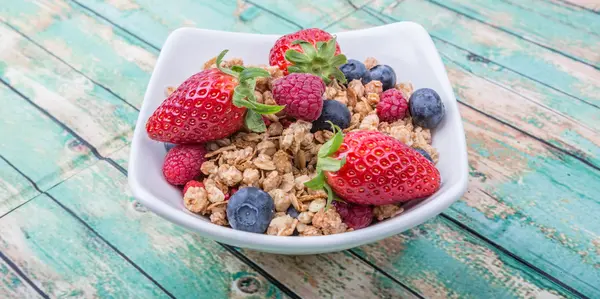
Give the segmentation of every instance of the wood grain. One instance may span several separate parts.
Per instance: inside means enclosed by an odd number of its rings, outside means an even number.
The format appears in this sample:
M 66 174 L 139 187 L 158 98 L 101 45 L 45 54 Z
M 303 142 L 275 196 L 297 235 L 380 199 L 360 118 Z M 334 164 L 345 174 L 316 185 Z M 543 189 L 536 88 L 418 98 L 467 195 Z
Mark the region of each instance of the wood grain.
M 581 31 L 585 31 L 594 34 L 595 36 L 599 36 L 600 30 L 600 22 L 598 22 L 598 14 L 592 11 L 577 7 L 566 5 L 558 1 L 538 0 L 525 1 L 513 0 L 503 0 L 513 5 L 518 6 L 541 15 L 548 18 L 549 22 L 557 21 L 573 27 Z
M 40 195 L 19 209 L 0 219 L 0 250 L 16 264 L 41 290 L 52 297 L 75 297 L 168 298 L 168 296 L 99 238 L 92 233 L 45 195 Z
M 588 9 L 595 12 L 600 12 L 600 3 L 596 0 L 551 0 L 551 1 L 565 5 L 566 4 L 570 4 L 576 7 L 578 7 Z
M 39 294 L 24 281 L 10 266 L 3 262 L 0 262 L 0 298 L 21 298 L 25 299 L 30 298 L 42 298 Z
M 600 72 L 592 67 L 564 56 L 502 31 L 463 16 L 432 3 L 418 0 L 408 0 L 399 2 L 391 1 L 376 1 L 370 7 L 395 21 L 412 21 L 417 22 L 424 26 L 432 36 L 449 42 L 475 54 L 487 58 L 504 66 L 559 90 L 600 107 Z
M 124 103 L 106 90 L 99 87 L 82 75 L 69 67 L 5 25 L 0 23 L 0 38 L 3 42 L 3 49 L 0 53 L 0 79 L 14 87 L 25 97 L 22 101 L 23 105 L 28 101 L 46 111 L 63 124 L 72 130 L 72 134 L 76 134 L 83 137 L 102 154 L 107 154 L 119 148 L 125 144 L 126 140 L 123 135 L 132 130 L 137 116 L 137 111 Z
M 550 20 L 545 16 L 531 12 L 517 5 L 502 1 L 470 0 L 431 0 L 432 2 L 469 17 L 491 25 L 522 38 L 544 46 L 576 59 L 583 61 L 600 68 L 600 43 L 597 36 L 562 23 Z M 594 22 L 600 22 L 599 15 Z

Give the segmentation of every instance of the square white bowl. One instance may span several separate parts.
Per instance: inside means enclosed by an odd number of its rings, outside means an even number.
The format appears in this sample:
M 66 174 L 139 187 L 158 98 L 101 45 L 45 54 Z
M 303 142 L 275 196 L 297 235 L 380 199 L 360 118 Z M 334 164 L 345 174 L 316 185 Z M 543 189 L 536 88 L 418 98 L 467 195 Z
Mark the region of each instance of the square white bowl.
M 466 190 L 468 177 L 466 144 L 461 119 L 454 94 L 441 59 L 429 35 L 422 26 L 411 22 L 401 22 L 373 28 L 336 34 L 343 53 L 348 57 L 361 61 L 368 57 L 375 57 L 380 63 L 389 65 L 397 72 L 397 82 L 411 81 L 416 89 L 426 87 L 436 90 L 441 97 L 446 108 L 446 116 L 433 134 L 433 145 L 439 152 L 439 161 L 436 165 L 441 174 L 442 180 L 441 188 L 432 196 L 411 206 L 401 215 L 362 229 L 341 234 L 309 237 L 284 237 L 250 233 L 212 224 L 207 218 L 188 212 L 183 205 L 181 191 L 166 182 L 162 174 L 162 164 L 166 153 L 162 143 L 149 139 L 145 130 L 146 120 L 165 98 L 164 91 L 167 86 L 177 86 L 192 75 L 200 71 L 203 63 L 225 49 L 230 50 L 226 58 L 241 57 L 246 64 L 268 64 L 268 53 L 278 36 L 227 32 L 188 28 L 176 29 L 168 38 L 161 52 L 149 83 L 138 119 L 131 148 L 129 167 L 129 183 L 135 197 L 154 213 L 204 236 L 226 244 L 267 252 L 285 254 L 312 254 L 342 250 L 369 243 L 397 234 L 422 223 L 440 213 L 463 195 Z

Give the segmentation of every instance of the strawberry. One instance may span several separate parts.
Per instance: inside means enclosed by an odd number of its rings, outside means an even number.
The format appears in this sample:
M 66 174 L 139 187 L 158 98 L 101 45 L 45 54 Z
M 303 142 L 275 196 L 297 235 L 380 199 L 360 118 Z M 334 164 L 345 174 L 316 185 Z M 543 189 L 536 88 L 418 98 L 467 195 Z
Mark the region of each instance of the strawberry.
M 289 73 L 311 73 L 320 76 L 327 84 L 332 77 L 336 79 L 340 82 L 347 82 L 344 74 L 337 68 L 346 62 L 346 57 L 341 54 L 340 48 L 335 38 L 325 31 L 317 28 L 305 29 L 280 37 L 270 51 L 269 58 L 269 64 L 273 66 L 278 66 L 286 75 Z
M 149 137 L 154 140 L 178 144 L 201 143 L 224 138 L 236 132 L 245 124 L 250 129 L 257 132 L 263 132 L 266 128 L 260 114 L 271 114 L 280 111 L 284 107 L 266 105 L 257 103 L 253 93 L 257 77 L 268 77 L 269 73 L 263 69 L 235 66 L 231 69 L 221 67 L 221 61 L 228 50 L 224 50 L 217 58 L 217 68 L 207 69 L 192 76 L 185 81 L 155 110 L 146 123 L 146 129 Z
M 273 97 L 277 104 L 287 106 L 284 110 L 286 115 L 307 121 L 315 121 L 321 114 L 323 106 L 323 94 L 325 93 L 326 85 L 320 77 L 312 74 L 298 73 L 294 73 L 273 81 Z
M 187 185 L 184 187 L 189 187 L 187 184 L 202 174 L 200 168 L 200 167 L 205 160 L 204 156 L 207 152 L 203 144 L 194 144 L 192 145 L 178 145 L 176 146 L 168 152 L 163 163 L 163 174 L 168 183 L 175 185 Z
M 313 189 L 324 188 L 327 192 L 331 202 L 335 193 L 347 202 L 366 205 L 382 205 L 408 201 L 414 199 L 430 196 L 440 188 L 441 180 L 439 172 L 432 163 L 416 151 L 390 136 L 374 131 L 354 131 L 343 136 L 338 128 L 333 137 L 322 146 L 318 154 L 317 171 L 317 176 L 305 185 Z

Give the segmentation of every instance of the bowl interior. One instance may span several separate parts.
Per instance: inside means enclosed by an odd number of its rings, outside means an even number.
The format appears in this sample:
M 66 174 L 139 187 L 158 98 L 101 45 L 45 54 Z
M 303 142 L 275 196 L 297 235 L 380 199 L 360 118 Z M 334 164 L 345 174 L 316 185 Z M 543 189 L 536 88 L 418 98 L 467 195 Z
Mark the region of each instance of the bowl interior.
M 224 49 L 230 50 L 225 59 L 241 56 L 246 64 L 268 64 L 268 52 L 278 36 L 223 32 L 188 28 L 177 30 L 170 35 L 161 53 L 148 87 L 135 131 L 130 160 L 130 182 L 134 195 L 154 212 L 170 220 L 223 242 L 239 246 L 280 253 L 312 253 L 344 249 L 385 238 L 419 224 L 439 213 L 462 195 L 466 189 L 467 173 L 466 149 L 463 130 L 455 98 L 443 65 L 427 32 L 420 25 L 406 22 L 367 29 L 337 34 L 339 44 L 346 56 L 361 61 L 368 57 L 374 57 L 382 64 L 390 65 L 397 73 L 398 82 L 411 82 L 416 89 L 426 87 L 436 90 L 440 95 L 446 108 L 446 116 L 433 135 L 433 145 L 439 152 L 440 157 L 437 165 L 442 177 L 442 186 L 438 192 L 424 201 L 414 204 L 402 215 L 367 228 L 344 234 L 319 237 L 290 238 L 251 234 L 213 225 L 206 218 L 188 212 L 183 205 L 180 191 L 166 182 L 162 175 L 161 166 L 166 153 L 162 143 L 150 140 L 145 133 L 145 121 L 165 98 L 164 91 L 167 86 L 177 86 L 190 76 L 200 71 L 204 63 Z M 323 238 L 327 238 L 327 246 L 323 246 Z M 313 239 L 322 239 L 318 243 Z

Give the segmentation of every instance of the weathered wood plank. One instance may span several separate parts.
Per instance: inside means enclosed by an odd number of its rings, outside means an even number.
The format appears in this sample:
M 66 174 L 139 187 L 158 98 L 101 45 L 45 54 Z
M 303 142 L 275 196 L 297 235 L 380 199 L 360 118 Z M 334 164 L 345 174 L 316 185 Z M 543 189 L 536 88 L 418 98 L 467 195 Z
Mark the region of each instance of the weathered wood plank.
M 10 266 L 3 262 L 0 262 L 0 298 L 42 298 L 36 291 L 23 280 L 21 278 Z
M 468 141 L 471 171 L 470 188 L 464 199 L 453 206 L 446 213 L 486 237 L 491 239 L 532 264 L 592 297 L 600 293 L 594 282 L 600 281 L 600 253 L 597 249 L 600 227 L 596 228 L 593 218 L 600 210 L 600 206 L 593 196 L 600 193 L 596 183 L 600 178 L 600 173 L 585 164 L 511 128 L 503 125 L 462 105 L 461 110 Z M 518 115 L 521 109 L 527 111 L 526 100 L 508 94 L 483 79 L 469 75 L 473 64 L 456 64 L 446 60 L 449 75 L 459 99 L 510 123 L 512 118 L 504 113 L 509 110 Z M 367 14 L 359 13 L 337 23 L 335 27 L 347 28 L 357 26 L 362 22 L 367 26 L 380 24 L 377 20 L 369 19 Z M 518 122 L 513 125 L 520 129 L 527 129 L 552 140 L 549 136 L 532 127 Z M 507 100 L 521 105 L 507 109 Z M 541 121 L 546 125 L 557 120 L 549 119 Z M 454 51 L 453 57 L 467 57 Z M 598 150 L 595 145 L 592 152 L 597 156 Z M 485 97 L 489 90 L 495 95 Z M 475 66 L 480 73 L 484 67 Z M 590 138 L 598 138 L 591 131 Z M 584 128 L 578 124 L 571 124 L 575 127 Z M 527 94 L 528 99 L 537 97 Z M 563 121 L 570 122 L 567 118 L 562 117 Z M 474 56 L 473 61 L 482 59 Z M 442 53 L 448 52 L 446 46 Z M 529 113 L 533 116 L 540 113 Z
M 571 57 L 588 63 L 595 66 L 600 66 L 600 37 L 556 21 L 503 1 L 469 0 L 429 0 L 432 2 L 467 16 L 497 27 L 523 38 L 547 47 Z M 598 15 L 595 22 L 600 22 L 600 15 Z
M 21 32 L 52 53 L 90 78 L 139 108 L 143 99 L 143 95 L 157 56 L 157 50 L 140 41 L 129 34 L 105 21 L 93 17 L 88 14 L 72 1 L 52 0 L 43 1 L 13 1 L 0 7 L 0 19 Z M 83 78 L 75 82 L 86 83 Z
M 0 217 L 16 207 L 39 194 L 31 184 L 8 164 L 2 159 L 0 159 Z
M 113 1 L 91 0 L 77 0 L 77 2 L 99 13 L 104 17 L 133 33 L 137 36 L 158 48 L 162 46 L 168 34 L 179 27 L 194 27 L 208 29 L 262 33 L 284 33 L 297 30 L 295 26 L 257 8 L 250 4 L 234 0 L 215 1 L 207 0 L 184 0 L 167 2 L 156 0 L 134 0 Z M 276 5 L 286 5 L 285 2 L 280 2 Z
M 552 1 L 544 0 L 532 0 L 528 1 L 510 0 L 502 0 L 513 5 L 518 6 L 541 15 L 555 21 L 558 21 L 582 31 L 592 33 L 597 36 L 600 31 L 600 23 L 598 20 L 598 14 L 587 10 L 576 7 L 560 5 Z
M 551 0 L 552 2 L 557 3 L 564 5 L 570 4 L 576 7 L 588 9 L 592 11 L 599 12 L 600 12 L 600 3 L 596 0 Z
M 0 78 L 12 86 L 26 97 L 33 103 L 46 111 L 73 131 L 87 140 L 102 154 L 107 154 L 119 148 L 125 144 L 126 140 L 123 136 L 132 130 L 137 117 L 137 111 L 66 65 L 3 24 L 0 24 L 0 38 L 2 42 L 2 51 L 0 51 Z M 28 102 L 22 100 L 23 106 Z
M 102 241 L 45 195 L 41 195 L 12 213 L 0 219 L 0 250 L 16 264 L 39 288 L 51 297 L 88 297 L 153 298 L 168 298 L 167 295 Z
M 424 26 L 432 36 L 449 42 L 473 53 L 491 60 L 531 78 L 593 104 L 598 107 L 600 103 L 600 72 L 592 67 L 559 54 L 499 30 L 463 16 L 432 3 L 418 0 L 408 0 L 399 2 L 391 1 L 377 1 L 369 6 L 376 11 L 396 21 L 412 21 L 417 22 Z
M 92 228 L 132 260 L 177 298 L 192 298 L 201 294 L 205 298 L 221 298 L 245 295 L 236 286 L 238 281 L 247 277 L 255 278 L 261 285 L 260 292 L 253 294 L 262 297 L 276 298 L 282 295 L 278 289 L 215 242 L 200 237 L 149 212 L 132 198 L 128 188 L 126 176 L 106 162 L 102 161 L 55 187 L 48 192 L 83 220 Z

